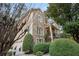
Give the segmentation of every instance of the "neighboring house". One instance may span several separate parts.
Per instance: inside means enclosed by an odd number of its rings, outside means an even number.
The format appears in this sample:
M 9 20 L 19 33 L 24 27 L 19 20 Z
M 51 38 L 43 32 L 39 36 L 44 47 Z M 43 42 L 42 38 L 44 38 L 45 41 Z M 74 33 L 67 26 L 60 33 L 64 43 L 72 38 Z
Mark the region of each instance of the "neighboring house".
M 40 9 L 33 9 L 29 11 L 27 15 L 28 16 L 23 17 L 20 21 L 19 25 L 20 27 L 20 24 L 24 24 L 23 28 L 22 29 L 17 35 L 15 38 L 16 41 L 16 39 L 19 35 L 21 33 L 26 29 L 29 31 L 25 31 L 27 32 L 26 33 L 21 39 L 17 41 L 13 44 L 12 49 L 9 50 L 13 51 L 13 55 L 19 55 L 23 53 L 22 48 L 22 46 L 25 35 L 27 35 L 27 33 L 28 32 L 33 36 L 33 42 L 36 44 L 40 42 L 42 43 L 47 41 L 51 41 L 51 38 L 50 40 L 46 38 L 50 38 L 50 31 L 48 21 L 47 22 L 48 19 Z M 57 37 L 57 36 L 59 33 L 58 34 L 59 28 L 55 21 L 54 22 L 51 26 L 52 26 L 52 33 L 54 38 Z M 19 27 L 18 26 L 18 28 L 19 28 Z

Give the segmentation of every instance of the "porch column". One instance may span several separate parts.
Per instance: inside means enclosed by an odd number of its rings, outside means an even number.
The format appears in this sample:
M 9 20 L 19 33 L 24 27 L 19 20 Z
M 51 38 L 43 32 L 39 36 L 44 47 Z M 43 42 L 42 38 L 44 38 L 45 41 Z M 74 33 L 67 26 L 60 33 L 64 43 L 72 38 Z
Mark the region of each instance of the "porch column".
M 50 25 L 49 27 L 50 31 L 51 41 L 53 41 L 53 37 L 52 26 Z
M 54 20 L 50 18 L 51 19 L 48 19 L 49 28 L 51 37 L 51 41 L 53 41 L 53 34 L 52 29 L 52 25 L 54 22 Z

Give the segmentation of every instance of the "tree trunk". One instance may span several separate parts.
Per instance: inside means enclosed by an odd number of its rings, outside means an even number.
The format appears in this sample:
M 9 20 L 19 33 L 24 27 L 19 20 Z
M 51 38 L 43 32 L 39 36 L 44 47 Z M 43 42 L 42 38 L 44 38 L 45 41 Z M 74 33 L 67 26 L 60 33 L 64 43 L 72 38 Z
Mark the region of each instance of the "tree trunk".
M 77 33 L 76 36 L 76 40 L 79 44 L 79 35 Z
M 73 34 L 73 37 L 76 42 L 79 43 L 79 34 Z

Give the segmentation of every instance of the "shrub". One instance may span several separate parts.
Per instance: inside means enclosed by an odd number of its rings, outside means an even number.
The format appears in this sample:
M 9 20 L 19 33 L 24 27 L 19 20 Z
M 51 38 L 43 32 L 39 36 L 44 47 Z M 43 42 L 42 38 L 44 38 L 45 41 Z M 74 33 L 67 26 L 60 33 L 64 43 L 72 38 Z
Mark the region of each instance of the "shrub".
M 44 53 L 40 51 L 39 51 L 35 53 L 37 54 L 36 55 L 38 56 L 42 56 Z
M 9 51 L 7 54 L 7 56 L 12 56 L 12 51 Z
M 49 54 L 55 56 L 53 55 L 58 56 L 78 56 L 79 54 L 79 46 L 76 42 L 72 40 L 66 39 L 63 40 L 62 38 L 61 40 L 57 40 L 50 44 L 49 50 Z
M 33 48 L 33 53 L 35 54 L 39 51 L 43 52 L 44 53 L 48 53 L 49 49 L 49 44 L 45 43 L 38 43 L 40 44 L 36 44 Z
M 24 39 L 23 44 L 23 51 L 26 53 L 28 53 L 32 52 L 33 42 L 31 34 L 27 33 L 27 34 Z
M 60 33 L 60 37 L 63 38 L 70 38 L 72 36 L 70 34 L 63 32 L 61 35 Z

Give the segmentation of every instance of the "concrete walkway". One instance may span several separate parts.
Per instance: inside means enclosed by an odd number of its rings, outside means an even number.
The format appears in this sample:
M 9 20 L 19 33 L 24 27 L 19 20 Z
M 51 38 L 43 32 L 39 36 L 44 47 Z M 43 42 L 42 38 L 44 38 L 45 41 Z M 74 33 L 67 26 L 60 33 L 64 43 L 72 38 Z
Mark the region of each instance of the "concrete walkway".
M 13 52 L 12 55 L 15 56 L 35 56 L 37 55 L 31 54 L 26 54 L 23 52 L 18 52 L 17 54 L 13 55 Z M 42 55 L 44 56 L 51 56 L 48 54 L 49 53 Z
M 19 54 L 21 55 L 16 55 L 19 56 L 37 56 L 33 54 Z M 42 55 L 44 56 L 51 56 L 48 54 L 49 53 Z

